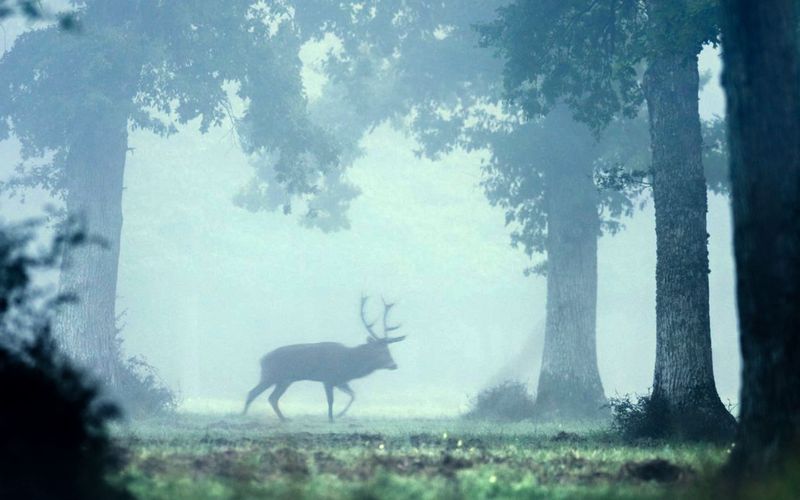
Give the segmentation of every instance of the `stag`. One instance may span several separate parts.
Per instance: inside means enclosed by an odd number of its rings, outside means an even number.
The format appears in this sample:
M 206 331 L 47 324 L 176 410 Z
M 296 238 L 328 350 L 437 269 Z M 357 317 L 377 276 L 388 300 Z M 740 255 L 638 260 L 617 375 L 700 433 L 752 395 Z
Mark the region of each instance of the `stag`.
M 389 344 L 401 341 L 406 336 L 390 337 L 389 333 L 400 328 L 400 325 L 387 325 L 388 315 L 394 304 L 383 302 L 383 335 L 378 335 L 373 329 L 377 320 L 370 323 L 365 319 L 365 308 L 368 298 L 361 296 L 360 318 L 368 334 L 366 343 L 355 347 L 347 347 L 340 343 L 328 342 L 289 345 L 277 349 L 265 355 L 261 360 L 261 380 L 248 394 L 243 413 L 246 413 L 253 400 L 274 384 L 275 388 L 268 399 L 274 411 L 281 421 L 286 420 L 278 405 L 278 401 L 293 382 L 305 380 L 321 382 L 324 386 L 328 407 L 328 420 L 333 423 L 334 387 L 351 397 L 343 410 L 337 414 L 337 419 L 346 413 L 355 399 L 355 393 L 349 385 L 349 381 L 366 376 L 379 369 L 396 370 L 397 366 L 389 350 Z

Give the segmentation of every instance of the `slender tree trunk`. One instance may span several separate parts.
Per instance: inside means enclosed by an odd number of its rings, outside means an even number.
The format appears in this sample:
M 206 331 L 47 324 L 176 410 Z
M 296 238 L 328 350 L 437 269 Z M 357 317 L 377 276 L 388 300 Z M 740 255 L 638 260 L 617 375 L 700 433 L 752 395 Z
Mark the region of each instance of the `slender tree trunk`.
M 736 446 L 731 457 L 731 469 L 737 477 L 773 472 L 791 455 L 800 456 L 800 63 L 797 50 L 797 14 L 795 0 L 763 0 L 758 2 L 725 0 L 723 4 L 724 84 L 727 94 L 734 224 L 734 245 L 737 276 L 737 292 L 742 356 L 741 421 Z
M 545 201 L 547 209 L 547 299 L 544 346 L 536 400 L 536 415 L 547 418 L 593 419 L 605 414 L 606 400 L 598 370 L 596 348 L 597 264 L 597 240 L 600 233 L 598 208 L 599 196 L 593 180 L 593 154 L 595 140 L 584 126 L 575 124 L 563 110 L 556 110 L 548 120 L 548 167 L 545 177 Z
M 73 295 L 77 300 L 64 307 L 56 319 L 56 332 L 66 349 L 74 359 L 85 365 L 111 387 L 115 386 L 118 355 L 115 308 L 120 237 L 122 225 L 122 200 L 124 167 L 127 151 L 127 116 L 110 110 L 98 119 L 93 127 L 78 132 L 70 148 L 66 162 L 66 205 L 69 215 L 82 219 L 90 236 L 102 239 L 102 244 L 90 244 L 67 250 L 61 272 L 61 291 Z
M 671 424 L 668 433 L 689 438 L 717 437 L 732 434 L 736 421 L 722 403 L 716 390 L 713 371 L 709 311 L 709 269 L 706 226 L 707 194 L 702 164 L 701 129 L 698 107 L 699 76 L 695 49 L 683 50 L 668 43 L 664 50 L 651 57 L 644 81 L 650 124 L 657 249 L 656 280 L 656 359 L 652 398 L 667 410 Z M 651 16 L 658 22 L 658 10 Z

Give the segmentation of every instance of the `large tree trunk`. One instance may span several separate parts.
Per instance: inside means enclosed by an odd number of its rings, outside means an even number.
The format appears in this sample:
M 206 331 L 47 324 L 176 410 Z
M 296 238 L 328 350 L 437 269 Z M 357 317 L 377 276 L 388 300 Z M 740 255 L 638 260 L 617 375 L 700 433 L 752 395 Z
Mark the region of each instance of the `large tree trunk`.
M 684 50 L 665 42 L 666 46 L 650 59 L 644 82 L 650 125 L 657 250 L 656 279 L 656 358 L 652 397 L 668 414 L 671 426 L 666 433 L 691 438 L 722 436 L 734 432 L 735 420 L 722 403 L 716 390 L 713 371 L 709 311 L 709 270 L 706 223 L 707 195 L 702 163 L 701 128 L 698 107 L 699 75 L 694 47 Z M 654 22 L 658 22 L 658 10 L 652 12 Z
M 535 408 L 538 416 L 548 418 L 592 419 L 608 413 L 604 408 L 606 401 L 597 365 L 596 341 L 597 269 L 597 240 L 600 233 L 598 208 L 599 196 L 593 180 L 593 155 L 595 140 L 584 126 L 575 124 L 564 110 L 555 110 L 546 124 L 548 166 L 545 175 L 545 200 L 547 212 L 547 298 L 544 345 Z
M 102 244 L 90 244 L 67 249 L 61 271 L 61 291 L 72 295 L 77 299 L 63 308 L 56 319 L 56 333 L 69 354 L 76 360 L 86 366 L 111 387 L 115 386 L 119 346 L 117 345 L 115 308 L 120 237 L 122 225 L 122 200 L 124 167 L 127 151 L 127 116 L 118 112 L 110 111 L 99 118 L 92 127 L 79 131 L 68 152 L 65 173 L 65 198 L 68 214 L 84 221 L 88 235 L 102 239 Z
M 727 0 L 723 2 L 724 64 L 724 84 L 727 93 L 734 223 L 734 245 L 737 276 L 737 291 L 742 357 L 741 419 L 736 448 L 731 458 L 732 469 L 738 477 L 775 471 L 790 454 L 800 455 L 800 65 L 798 58 L 797 17 L 794 0 L 765 0 L 759 1 Z

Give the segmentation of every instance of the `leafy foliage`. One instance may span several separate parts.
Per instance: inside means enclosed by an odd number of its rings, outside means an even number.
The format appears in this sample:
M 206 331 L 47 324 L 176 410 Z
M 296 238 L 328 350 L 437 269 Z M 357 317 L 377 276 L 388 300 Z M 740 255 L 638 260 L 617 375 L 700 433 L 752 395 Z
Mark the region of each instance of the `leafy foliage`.
M 718 118 L 702 122 L 703 146 L 703 161 L 705 178 L 709 189 L 713 192 L 719 194 L 730 194 L 730 182 L 726 123 L 723 119 Z
M 49 329 L 37 331 L 33 341 L 25 341 L 19 349 L 11 349 L 7 346 L 0 347 L 0 390 L 3 394 L 4 410 L 0 414 L 0 426 L 8 431 L 0 444 L 0 495 L 7 498 L 128 498 L 105 482 L 105 476 L 119 467 L 105 429 L 106 422 L 118 415 L 116 407 L 99 401 L 97 389 L 85 379 L 83 373 L 71 366 L 58 351 L 49 334 Z
M 165 136 L 177 132 L 177 126 L 198 119 L 201 131 L 230 122 L 244 150 L 257 157 L 270 153 L 270 164 L 256 169 L 257 183 L 274 182 L 291 195 L 309 199 L 326 192 L 339 162 L 339 149 L 335 140 L 309 118 L 300 72 L 299 39 L 288 18 L 288 8 L 284 3 L 257 4 L 247 1 L 228 2 L 225 9 L 207 0 L 153 3 L 145 0 L 93 0 L 80 3 L 76 13 L 82 28 L 79 36 L 65 36 L 54 28 L 29 31 L 20 36 L 0 62 L 0 141 L 13 133 L 20 141 L 25 160 L 53 158 L 44 165 L 21 164 L 17 184 L 34 184 L 59 192 L 63 191 L 68 151 L 84 130 L 94 127 L 107 115 L 118 114 L 134 129 L 146 129 Z M 316 211 L 339 207 L 322 203 Z
M 420 142 L 419 154 L 434 158 L 457 149 L 487 151 L 482 184 L 490 202 L 503 208 L 512 231 L 510 241 L 531 256 L 544 252 L 547 216 L 543 202 L 546 169 L 560 169 L 559 158 L 553 158 L 550 141 L 543 139 L 541 117 L 564 103 L 572 109 L 575 118 L 592 126 L 600 143 L 597 156 L 589 160 L 604 184 L 599 185 L 603 230 L 612 234 L 622 229 L 621 217 L 632 214 L 647 182 L 643 173 L 650 169 L 648 126 L 642 112 L 643 94 L 639 83 L 652 44 L 647 37 L 649 28 L 645 3 L 634 0 L 590 1 L 586 0 L 514 2 L 492 1 L 478 3 L 455 0 L 431 3 L 426 1 L 370 0 L 351 10 L 350 5 L 313 1 L 306 10 L 296 12 L 294 20 L 304 33 L 334 34 L 338 47 L 330 52 L 324 69 L 330 80 L 324 92 L 347 102 L 358 117 L 356 129 L 364 131 L 387 120 L 406 130 Z M 681 26 L 680 35 L 698 43 L 716 40 L 712 1 L 692 0 L 689 18 L 693 27 Z M 709 147 L 708 163 L 719 164 L 721 148 Z M 715 175 L 709 185 L 714 189 L 722 175 Z M 678 20 L 687 21 L 681 10 L 673 11 Z M 542 261 L 528 271 L 544 270 Z M 500 58 L 478 45 L 492 47 Z
M 377 124 L 388 121 L 410 133 L 419 143 L 418 154 L 434 159 L 457 149 L 488 152 L 484 168 L 483 186 L 489 201 L 505 210 L 513 245 L 521 247 L 532 257 L 544 251 L 547 215 L 543 205 L 546 171 L 562 167 L 543 131 L 548 127 L 535 116 L 526 116 L 519 104 L 509 102 L 503 88 L 502 61 L 494 57 L 491 51 L 478 47 L 482 36 L 473 27 L 487 23 L 506 2 L 499 0 L 479 3 L 455 0 L 441 2 L 374 0 L 352 10 L 345 4 L 336 7 L 317 5 L 296 14 L 295 20 L 304 32 L 331 33 L 336 37 L 337 49 L 330 52 L 324 67 L 329 80 L 324 94 L 335 94 L 355 110 L 357 129 L 364 133 Z M 636 169 L 647 151 L 648 137 L 642 119 L 625 126 L 620 119 L 617 136 L 602 139 L 599 156 L 588 160 L 587 168 L 614 161 Z M 625 193 L 606 189 L 602 194 L 604 228 L 610 231 L 620 230 L 619 216 L 632 213 L 633 205 Z M 642 133 L 630 133 L 635 127 L 644 127 Z M 620 146 L 613 152 L 615 138 Z
M 671 409 L 666 401 L 648 394 L 632 397 L 628 396 L 609 399 L 609 404 L 612 410 L 612 429 L 622 437 L 629 440 L 646 439 L 673 439 L 693 441 L 728 442 L 733 438 L 734 430 L 726 421 L 712 422 L 702 414 L 707 405 L 700 396 L 690 396 L 687 403 L 681 409 Z
M 514 2 L 499 9 L 496 21 L 478 25 L 482 46 L 494 48 L 504 61 L 503 85 L 505 98 L 517 105 L 529 119 L 548 114 L 559 105 L 569 106 L 575 119 L 590 126 L 600 141 L 617 149 L 605 149 L 595 161 L 595 180 L 602 193 L 602 206 L 605 213 L 603 228 L 612 234 L 622 228 L 618 215 L 632 215 L 633 201 L 649 186 L 650 166 L 648 129 L 641 114 L 644 95 L 640 78 L 652 53 L 677 43 L 689 45 L 699 51 L 703 43 L 717 43 L 715 3 L 704 0 L 691 0 L 687 2 L 658 2 L 659 14 L 669 21 L 668 33 L 661 33 L 665 24 L 653 25 L 647 11 L 656 3 L 631 0 L 612 0 L 599 2 L 586 0 L 537 0 Z M 531 213 L 530 206 L 514 199 L 512 188 L 524 179 L 517 174 L 510 180 L 493 186 L 490 196 L 502 205 L 517 207 L 516 211 L 507 211 L 507 220 L 516 220 L 523 229 L 512 234 L 513 242 L 525 241 L 527 253 L 542 251 L 544 239 L 543 216 Z M 721 193 L 725 188 L 725 144 L 719 121 L 712 121 L 703 125 L 706 145 L 704 161 L 710 189 Z
M 44 21 L 55 20 L 60 28 L 64 30 L 74 30 L 78 28 L 75 16 L 71 12 L 63 13 L 53 14 L 42 6 L 41 2 L 33 0 L 0 0 L 0 22 L 5 19 L 10 17 L 17 16 L 25 18 L 31 21 Z
M 95 238 L 86 235 L 81 226 L 76 220 L 70 219 L 60 226 L 49 247 L 37 252 L 31 251 L 36 244 L 36 237 L 43 225 L 42 220 L 31 220 L 15 226 L 5 226 L 0 229 L 0 327 L 5 332 L 0 338 L 0 343 L 15 348 L 37 339 L 39 332 L 48 331 L 56 309 L 63 303 L 77 299 L 56 293 L 54 287 L 33 286 L 35 276 L 58 268 L 66 247 L 90 244 L 103 244 Z M 123 360 L 121 349 L 122 340 L 118 338 L 117 373 L 120 379 L 117 396 L 127 415 L 139 417 L 174 411 L 178 403 L 176 394 L 161 381 L 155 369 L 139 356 Z
M 649 394 L 632 397 L 628 396 L 609 399 L 609 404 L 612 410 L 612 429 L 624 438 L 632 440 L 645 438 L 656 439 L 662 439 L 668 437 L 669 427 L 668 411 L 667 406 L 663 401 L 654 400 Z
M 33 285 L 36 274 L 56 268 L 66 247 L 92 243 L 77 222 L 70 219 L 63 224 L 48 247 L 35 251 L 37 235 L 43 224 L 42 220 L 35 219 L 14 225 L 0 225 L 0 330 L 7 332 L 0 337 L 0 343 L 11 342 L 20 337 L 9 332 L 29 333 L 41 330 L 49 324 L 52 313 L 59 304 L 72 298 L 56 294 L 52 287 Z
M 60 353 L 50 335 L 49 322 L 59 299 L 33 283 L 34 273 L 54 267 L 63 246 L 83 243 L 82 232 L 61 232 L 48 249 L 37 253 L 30 248 L 38 223 L 30 222 L 22 225 L 0 227 L 0 377 L 0 391 L 3 395 L 3 410 L 0 414 L 0 427 L 7 431 L 0 443 L 0 497 L 9 498 L 128 498 L 125 494 L 106 484 L 106 476 L 118 467 L 106 430 L 106 423 L 119 415 L 117 408 L 99 398 L 97 388 Z
M 178 395 L 162 381 L 156 369 L 141 356 L 134 356 L 120 362 L 120 365 L 116 372 L 118 377 L 116 390 L 120 396 L 118 400 L 127 417 L 141 418 L 173 413 L 177 409 L 178 403 Z
M 479 27 L 482 45 L 494 47 L 505 59 L 504 82 L 508 98 L 519 104 L 528 116 L 534 117 L 548 113 L 561 100 L 573 110 L 576 119 L 600 130 L 616 116 L 636 117 L 643 100 L 636 66 L 643 55 L 643 30 L 647 20 L 637 0 L 585 1 L 539 0 L 516 2 L 500 9 L 497 21 Z
M 531 418 L 534 410 L 534 398 L 529 392 L 526 384 L 521 382 L 508 380 L 492 387 L 487 388 L 478 393 L 472 402 L 472 407 L 466 415 L 467 418 L 509 421 L 519 421 Z
M 529 117 L 545 114 L 561 101 L 569 106 L 576 119 L 600 131 L 616 118 L 637 116 L 644 98 L 641 77 L 649 59 L 656 53 L 676 50 L 683 54 L 687 46 L 697 54 L 705 43 L 716 43 L 718 36 L 716 2 L 709 0 L 684 0 L 672 2 L 650 2 L 635 0 L 534 0 L 515 1 L 499 10 L 496 21 L 479 26 L 482 45 L 493 48 L 505 59 L 504 84 L 507 97 L 520 105 Z

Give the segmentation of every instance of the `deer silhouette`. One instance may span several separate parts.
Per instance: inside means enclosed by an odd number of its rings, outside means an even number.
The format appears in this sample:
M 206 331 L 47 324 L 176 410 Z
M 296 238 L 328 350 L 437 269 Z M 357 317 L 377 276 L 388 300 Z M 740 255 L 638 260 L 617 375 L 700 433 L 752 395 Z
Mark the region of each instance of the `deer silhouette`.
M 364 377 L 379 369 L 396 370 L 397 366 L 389 350 L 389 344 L 401 341 L 405 336 L 389 337 L 389 333 L 400 328 L 400 325 L 391 326 L 387 324 L 388 315 L 394 304 L 383 302 L 383 334 L 378 336 L 373 329 L 377 320 L 369 324 L 365 317 L 365 308 L 368 298 L 361 296 L 360 318 L 368 334 L 366 343 L 353 347 L 348 347 L 340 343 L 328 342 L 289 345 L 273 350 L 261 359 L 261 380 L 248 394 L 243 413 L 245 414 L 253 400 L 273 385 L 276 386 L 268 399 L 277 416 L 284 422 L 285 418 L 278 405 L 279 399 L 293 382 L 305 380 L 321 382 L 324 386 L 328 407 L 328 420 L 333 423 L 334 387 L 351 397 L 346 406 L 336 417 L 344 416 L 354 401 L 356 395 L 348 383 L 352 380 Z

